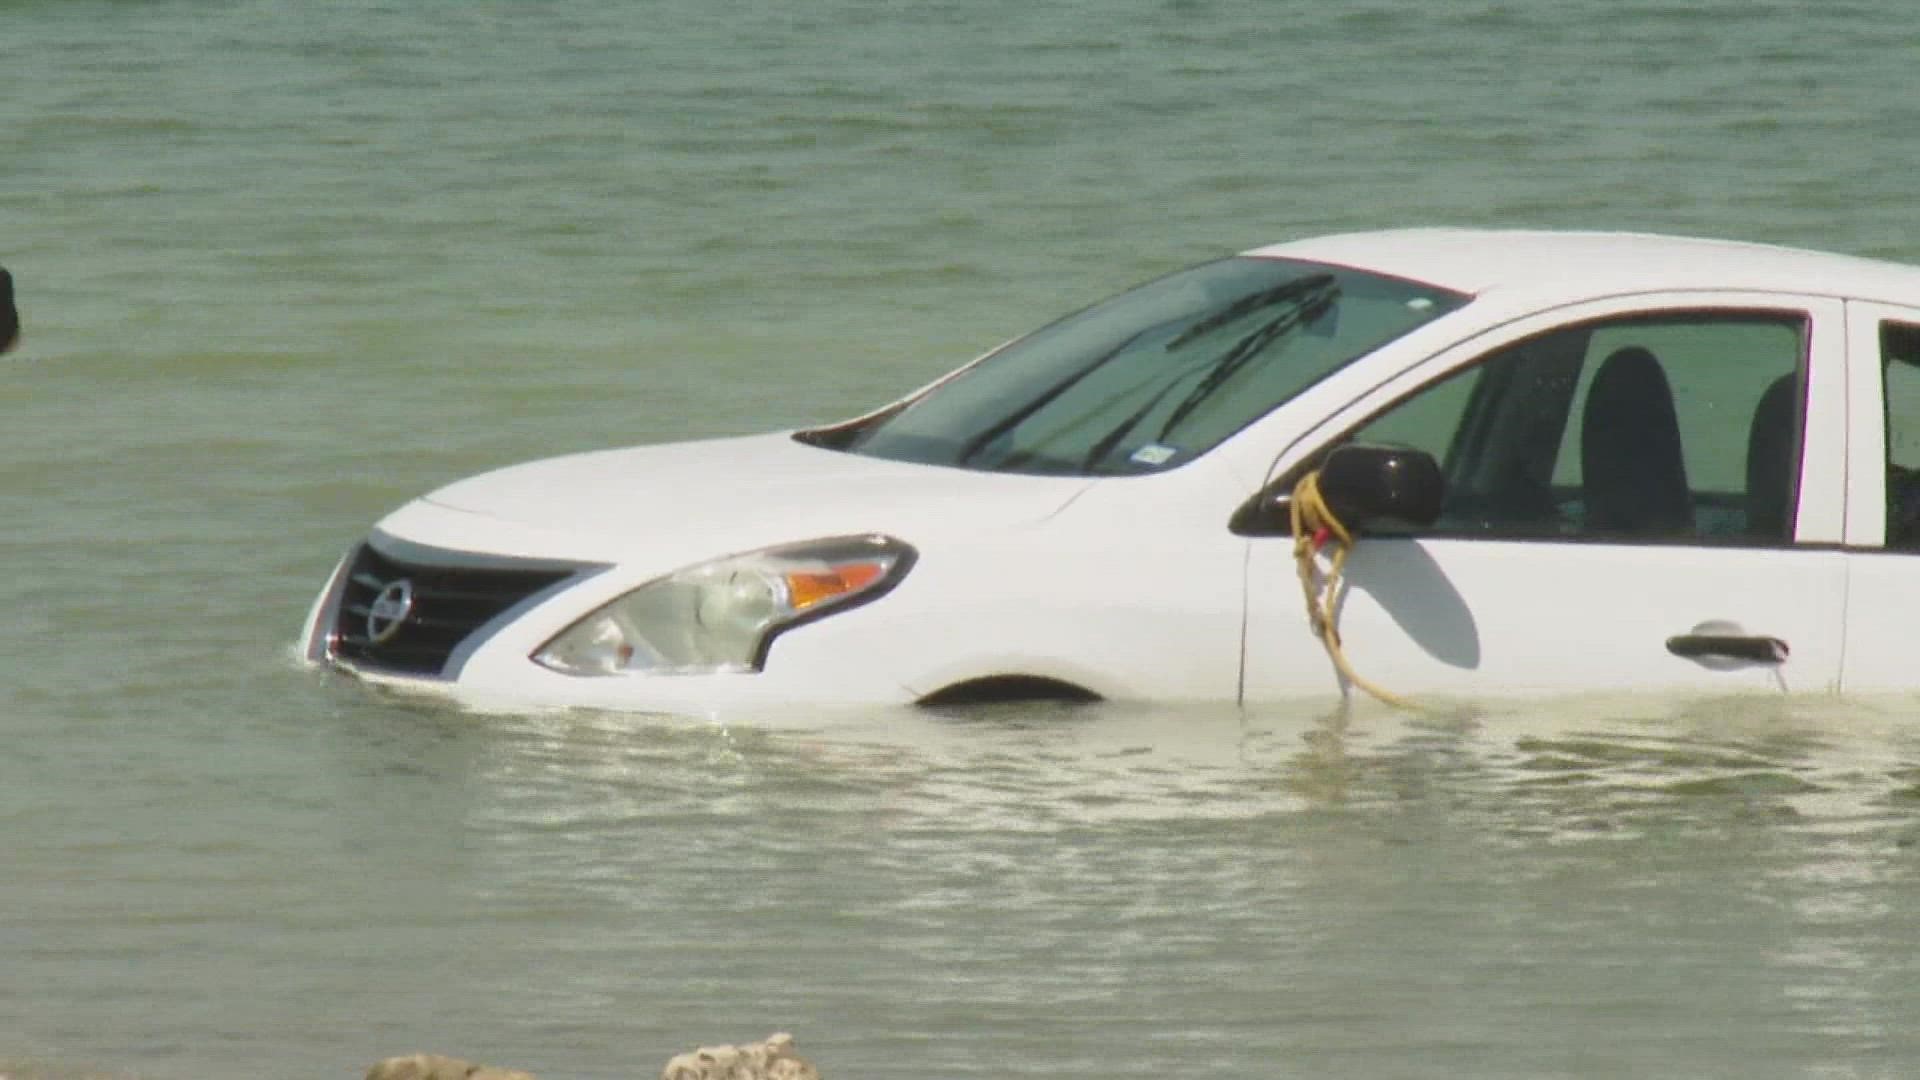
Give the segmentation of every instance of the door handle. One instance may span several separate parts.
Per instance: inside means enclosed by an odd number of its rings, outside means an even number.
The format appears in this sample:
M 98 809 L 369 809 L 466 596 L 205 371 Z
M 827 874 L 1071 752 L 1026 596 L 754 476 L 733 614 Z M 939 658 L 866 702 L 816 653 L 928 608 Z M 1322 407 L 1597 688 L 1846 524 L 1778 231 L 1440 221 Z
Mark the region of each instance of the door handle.
M 1716 660 L 1778 665 L 1786 661 L 1790 651 L 1787 642 L 1771 636 L 1692 632 L 1667 638 L 1665 645 L 1668 651 L 1676 656 L 1707 662 Z

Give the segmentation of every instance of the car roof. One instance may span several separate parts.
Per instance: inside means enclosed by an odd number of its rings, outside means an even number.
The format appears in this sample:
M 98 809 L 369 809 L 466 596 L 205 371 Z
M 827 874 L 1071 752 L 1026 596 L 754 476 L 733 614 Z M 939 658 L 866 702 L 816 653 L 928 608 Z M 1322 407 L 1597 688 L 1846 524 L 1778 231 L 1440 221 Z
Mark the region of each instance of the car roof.
M 1339 234 L 1272 245 L 1251 250 L 1248 255 L 1289 257 L 1365 269 L 1471 294 L 1548 287 L 1571 294 L 1590 295 L 1675 289 L 1722 289 L 1790 292 L 1920 303 L 1920 267 L 1879 260 L 1772 245 L 1641 233 L 1457 228 L 1420 228 Z

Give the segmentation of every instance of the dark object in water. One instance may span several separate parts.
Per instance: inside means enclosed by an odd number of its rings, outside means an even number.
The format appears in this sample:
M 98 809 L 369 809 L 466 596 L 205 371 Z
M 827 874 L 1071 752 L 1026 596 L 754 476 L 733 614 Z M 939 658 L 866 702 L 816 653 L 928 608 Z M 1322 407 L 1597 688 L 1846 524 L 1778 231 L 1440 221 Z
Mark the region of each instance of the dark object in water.
M 12 276 L 3 268 L 0 268 L 0 354 L 10 350 L 18 342 L 20 326 L 18 311 L 15 306 Z

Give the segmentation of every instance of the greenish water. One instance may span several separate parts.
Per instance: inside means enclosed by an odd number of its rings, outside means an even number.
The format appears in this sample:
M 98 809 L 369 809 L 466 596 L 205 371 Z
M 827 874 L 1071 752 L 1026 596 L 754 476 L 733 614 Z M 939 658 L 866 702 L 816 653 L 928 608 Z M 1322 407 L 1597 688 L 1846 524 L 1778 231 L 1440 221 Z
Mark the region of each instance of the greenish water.
M 881 401 L 1040 321 L 1146 276 L 1255 243 L 1347 228 L 1444 222 L 1654 228 L 1920 260 L 1910 178 L 1920 127 L 1919 35 L 1904 4 L 1108 0 L 1067 4 L 814 1 L 793 4 L 0 0 L 0 260 L 18 276 L 28 335 L 0 369 L 0 1034 L 0 1075 L 98 1071 L 151 1078 L 353 1075 L 378 1056 L 432 1048 L 582 1079 L 648 1075 L 673 1051 L 790 1029 L 830 1076 L 1907 1076 L 1920 1053 L 1920 716 L 1912 703 L 1571 701 L 1470 711 L 1444 721 L 1111 707 L 777 719 L 730 728 L 610 716 L 471 716 L 397 704 L 297 670 L 286 659 L 298 618 L 336 555 L 389 506 L 448 479 L 537 454 L 839 418 Z

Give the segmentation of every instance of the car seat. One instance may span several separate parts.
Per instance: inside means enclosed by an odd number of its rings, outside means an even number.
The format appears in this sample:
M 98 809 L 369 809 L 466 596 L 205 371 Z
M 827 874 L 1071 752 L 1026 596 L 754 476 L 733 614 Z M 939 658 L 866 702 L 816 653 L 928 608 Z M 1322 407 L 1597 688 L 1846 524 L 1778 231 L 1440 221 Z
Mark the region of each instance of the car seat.
M 1746 465 L 1746 535 L 1755 539 L 1789 541 L 1795 484 L 1795 450 L 1798 406 L 1797 377 L 1791 372 L 1776 379 L 1766 388 L 1756 407 L 1750 424 Z
M 1582 471 L 1586 527 L 1588 532 L 1646 538 L 1693 534 L 1693 506 L 1685 470 L 1679 427 L 1670 385 L 1658 358 L 1646 348 L 1631 346 L 1616 350 L 1605 360 L 1590 387 L 1582 416 Z

